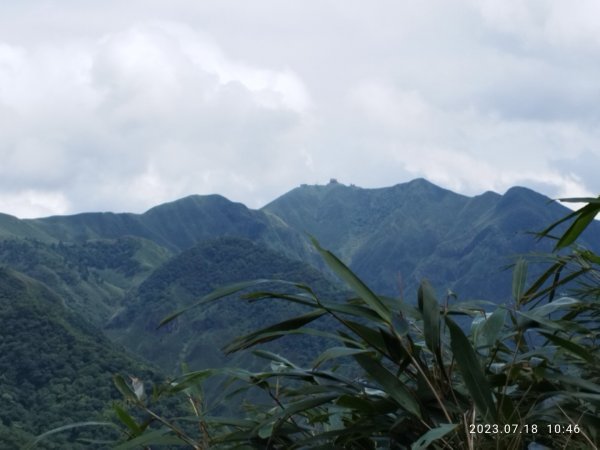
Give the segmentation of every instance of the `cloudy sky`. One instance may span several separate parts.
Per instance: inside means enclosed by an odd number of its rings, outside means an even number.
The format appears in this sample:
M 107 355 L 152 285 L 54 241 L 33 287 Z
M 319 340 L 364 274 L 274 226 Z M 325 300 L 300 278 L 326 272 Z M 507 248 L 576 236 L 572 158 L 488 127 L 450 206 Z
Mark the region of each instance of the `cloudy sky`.
M 191 194 L 218 193 L 256 208 L 302 183 L 325 183 L 331 178 L 365 187 L 381 187 L 424 177 L 444 187 L 472 196 L 490 189 L 501 193 L 513 185 L 525 185 L 552 197 L 600 194 L 600 3 L 593 0 L 573 2 L 545 0 L 329 1 L 233 0 L 45 1 L 2 2 L 0 13 L 0 211 L 23 217 L 91 211 L 143 211 L 153 205 Z

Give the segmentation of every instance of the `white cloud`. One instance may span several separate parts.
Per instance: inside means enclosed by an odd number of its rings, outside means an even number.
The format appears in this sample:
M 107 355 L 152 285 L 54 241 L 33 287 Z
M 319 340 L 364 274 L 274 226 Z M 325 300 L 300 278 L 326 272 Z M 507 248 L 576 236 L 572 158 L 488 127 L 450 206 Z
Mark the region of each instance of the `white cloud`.
M 16 126 L 0 133 L 0 155 L 5 163 L 0 170 L 4 188 L 18 189 L 27 198 L 26 192 L 50 187 L 63 189 L 76 209 L 128 209 L 139 210 L 186 193 L 219 191 L 235 197 L 236 189 L 248 192 L 249 183 L 256 184 L 259 177 L 268 180 L 262 169 L 285 142 L 285 136 L 301 124 L 303 115 L 310 103 L 307 91 L 298 77 L 288 69 L 258 68 L 231 60 L 207 37 L 184 25 L 155 23 L 139 25 L 74 46 L 47 45 L 23 49 L 4 44 L 0 49 L 0 80 L 4 88 L 0 93 L 0 104 Z M 40 211 L 31 200 L 23 204 L 32 206 L 32 211 Z M 25 205 L 18 212 L 30 216 Z
M 69 201 L 62 193 L 45 190 L 44 191 L 29 189 L 12 192 L 4 190 L 0 196 L 0 211 L 9 211 L 11 215 L 14 215 L 21 218 L 32 218 L 53 215 L 58 215 L 67 213 L 70 209 Z
M 218 193 L 256 208 L 300 183 L 326 182 L 330 178 L 367 187 L 391 185 L 419 175 L 468 195 L 490 189 L 502 192 L 513 184 L 530 185 L 553 197 L 600 191 L 598 178 L 589 166 L 600 160 L 600 57 L 600 33 L 594 22 L 599 9 L 595 2 L 434 0 L 426 3 L 385 1 L 377 6 L 356 2 L 325 1 L 291 5 L 265 0 L 242 6 L 238 2 L 134 1 L 124 4 L 110 1 L 45 3 L 35 1 L 0 7 L 0 199 L 0 210 L 25 215 L 101 210 L 141 211 L 159 202 L 194 193 Z
M 491 27 L 520 39 L 525 44 L 531 46 L 542 46 L 547 45 L 565 47 L 572 49 L 579 47 L 579 51 L 595 47 L 596 51 L 600 50 L 600 30 L 597 25 L 596 19 L 600 13 L 600 4 L 593 0 L 582 0 L 575 3 L 570 3 L 559 0 L 536 0 L 530 1 L 508 0 L 501 1 L 495 0 L 485 0 L 483 1 L 472 1 L 474 7 L 480 11 L 482 16 Z

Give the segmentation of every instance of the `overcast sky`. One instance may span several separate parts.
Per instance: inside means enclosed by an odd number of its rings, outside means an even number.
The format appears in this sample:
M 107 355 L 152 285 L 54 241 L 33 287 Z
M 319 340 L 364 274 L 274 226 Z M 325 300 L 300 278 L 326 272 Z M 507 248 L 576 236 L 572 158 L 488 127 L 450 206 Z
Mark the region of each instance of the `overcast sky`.
M 28 0 L 1 3 L 0 17 L 0 211 L 24 218 L 89 211 L 143 211 L 154 205 L 190 194 L 218 193 L 256 209 L 301 183 L 326 183 L 330 178 L 364 187 L 383 187 L 421 177 L 468 196 L 491 190 L 502 193 L 512 185 L 525 185 L 552 197 L 600 194 L 600 2 L 594 0 L 573 2 L 544 0 L 344 1 L 218 0 L 122 1 Z

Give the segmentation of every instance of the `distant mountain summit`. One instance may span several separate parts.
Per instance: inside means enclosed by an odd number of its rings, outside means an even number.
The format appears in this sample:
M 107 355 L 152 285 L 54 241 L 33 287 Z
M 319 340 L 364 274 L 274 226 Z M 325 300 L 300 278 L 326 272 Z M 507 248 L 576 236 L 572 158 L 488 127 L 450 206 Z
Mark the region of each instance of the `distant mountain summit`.
M 410 298 L 414 297 L 418 282 L 425 277 L 442 289 L 451 289 L 464 297 L 479 297 L 497 301 L 507 300 L 510 293 L 510 272 L 502 270 L 519 255 L 536 251 L 549 251 L 551 246 L 549 241 L 537 242 L 529 232 L 538 231 L 569 212 L 566 208 L 527 188 L 513 187 L 502 196 L 491 191 L 471 198 L 439 187 L 424 179 L 417 179 L 412 181 L 385 188 L 367 189 L 335 183 L 322 186 L 304 185 L 285 194 L 267 205 L 262 209 L 280 217 L 291 226 L 314 236 L 326 247 L 334 252 L 378 291 L 391 295 L 404 295 Z M 600 249 L 599 225 L 594 223 L 587 237 L 590 245 Z
M 91 213 L 24 220 L 0 214 L 0 240 L 26 239 L 47 244 L 72 243 L 85 247 L 92 240 L 112 240 L 130 237 L 153 243 L 172 256 L 207 240 L 222 237 L 244 238 L 291 258 L 303 261 L 324 270 L 322 263 L 307 239 L 310 234 L 336 254 L 378 291 L 391 295 L 412 296 L 420 279 L 426 277 L 442 289 L 453 289 L 462 295 L 484 297 L 497 301 L 507 299 L 510 274 L 502 271 L 518 254 L 550 250 L 549 241 L 538 243 L 528 232 L 538 231 L 570 211 L 528 188 L 512 187 L 504 195 L 488 192 L 472 197 L 458 194 L 421 178 L 389 187 L 370 189 L 344 185 L 333 179 L 326 185 L 303 185 L 283 195 L 259 210 L 254 210 L 218 195 L 191 196 L 157 206 L 142 214 Z M 598 225 L 594 223 L 585 237 L 592 247 L 600 248 Z M 125 293 L 127 283 L 119 283 L 118 289 Z

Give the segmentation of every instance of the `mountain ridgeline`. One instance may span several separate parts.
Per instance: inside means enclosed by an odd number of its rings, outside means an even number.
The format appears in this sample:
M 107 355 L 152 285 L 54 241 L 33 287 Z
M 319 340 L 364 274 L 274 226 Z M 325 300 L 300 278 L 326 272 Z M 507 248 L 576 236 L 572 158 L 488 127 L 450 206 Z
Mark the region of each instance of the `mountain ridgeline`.
M 382 293 L 414 300 L 418 283 L 425 277 L 440 290 L 450 289 L 462 298 L 478 298 L 500 302 L 509 300 L 511 272 L 504 269 L 520 255 L 551 250 L 553 243 L 547 240 L 538 242 L 532 234 L 567 214 L 568 209 L 529 189 L 520 187 L 511 188 L 503 195 L 489 192 L 473 197 L 466 197 L 441 188 L 423 179 L 417 179 L 407 183 L 380 189 L 366 189 L 334 183 L 324 186 L 303 186 L 295 189 L 265 206 L 263 210 L 278 216 L 291 226 L 315 236 L 322 245 L 335 253 L 372 287 Z M 584 237 L 592 248 L 600 249 L 600 224 L 594 222 Z
M 69 422 L 73 415 L 92 418 L 103 412 L 97 401 L 119 396 L 110 386 L 110 373 L 116 371 L 142 377 L 167 376 L 176 373 L 184 362 L 192 369 L 237 364 L 254 364 L 246 353 L 226 358 L 220 349 L 233 337 L 301 313 L 302 305 L 295 309 L 267 300 L 252 302 L 229 298 L 193 309 L 163 329 L 156 329 L 160 320 L 173 311 L 191 305 L 202 296 L 224 284 L 254 279 L 285 279 L 311 285 L 320 296 L 334 298 L 341 293 L 334 276 L 324 266 L 308 236 L 314 236 L 322 246 L 337 255 L 379 293 L 414 301 L 418 282 L 427 277 L 440 293 L 450 289 L 462 299 L 480 299 L 502 302 L 510 301 L 510 271 L 505 269 L 521 254 L 550 251 L 552 241 L 538 241 L 529 232 L 541 230 L 570 211 L 529 189 L 516 187 L 501 195 L 489 192 L 473 197 L 462 196 L 420 179 L 386 188 L 367 189 L 335 183 L 298 187 L 256 211 L 218 195 L 194 196 L 157 206 L 142 214 L 91 213 L 24 220 L 0 213 L 0 396 L 6 407 L 0 417 L 0 447 L 11 448 L 44 429 Z M 308 341 L 273 341 L 271 349 L 308 361 L 321 344 Z M 600 224 L 593 223 L 584 237 L 586 245 L 600 250 Z M 93 368 L 98 386 L 90 386 Z M 315 327 L 327 327 L 317 321 Z

